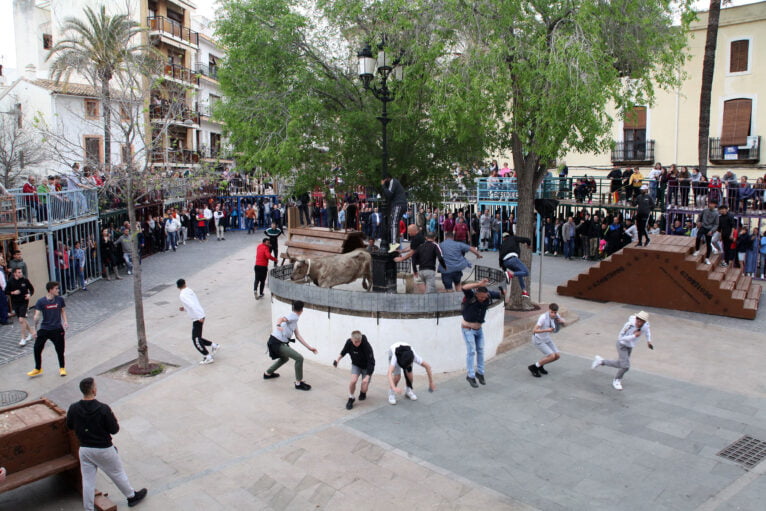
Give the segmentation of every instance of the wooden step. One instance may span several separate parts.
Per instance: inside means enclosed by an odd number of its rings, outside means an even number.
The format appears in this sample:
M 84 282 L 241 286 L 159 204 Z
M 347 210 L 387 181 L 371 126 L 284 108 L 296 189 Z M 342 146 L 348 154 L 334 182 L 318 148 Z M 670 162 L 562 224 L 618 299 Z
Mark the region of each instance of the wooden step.
M 732 292 L 732 298 L 735 300 L 745 300 L 747 294 L 745 290 L 741 290 L 737 289 Z
M 744 275 L 741 275 L 737 280 L 736 289 L 740 290 L 744 290 L 747 291 L 751 285 L 752 277 Z
M 730 291 L 734 291 L 735 287 L 736 281 L 732 280 L 723 280 L 720 285 L 720 289 Z
M 762 286 L 757 284 L 751 284 L 751 286 L 748 291 L 747 296 L 748 299 L 752 299 L 759 300 L 761 296 L 762 292 Z
M 744 300 L 744 303 L 743 308 L 746 309 L 756 310 L 757 312 L 758 306 L 758 300 L 748 298 Z

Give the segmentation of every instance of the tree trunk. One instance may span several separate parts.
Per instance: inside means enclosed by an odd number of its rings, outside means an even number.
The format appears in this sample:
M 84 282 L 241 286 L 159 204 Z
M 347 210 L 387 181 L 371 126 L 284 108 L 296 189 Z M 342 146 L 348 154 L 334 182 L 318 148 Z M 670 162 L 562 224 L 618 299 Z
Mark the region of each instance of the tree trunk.
M 513 162 L 517 173 L 518 201 L 516 217 L 515 235 L 528 238 L 534 242 L 534 237 L 536 221 L 534 207 L 535 191 L 539 180 L 537 176 L 538 157 L 534 154 L 524 155 L 520 138 L 516 134 L 512 134 Z M 521 290 L 515 279 L 509 291 L 510 295 L 507 304 L 507 308 L 515 310 L 531 310 L 533 306 L 530 299 L 522 299 Z M 532 255 L 534 248 L 522 244 L 520 258 L 530 271 L 530 275 L 526 276 L 527 290 L 531 297 L 532 269 Z
M 137 349 L 138 353 L 137 365 L 141 371 L 147 371 L 149 366 L 149 360 L 145 322 L 144 315 L 142 291 L 142 270 L 140 262 L 139 249 L 138 245 L 139 235 L 136 225 L 135 194 L 133 188 L 132 178 L 128 176 L 127 183 L 127 201 L 128 213 L 132 243 L 131 248 L 133 264 L 133 284 L 134 304 L 136 323 L 136 329 L 138 345 Z
M 111 98 L 110 94 L 109 81 L 105 80 L 102 83 L 103 110 L 104 132 L 104 165 L 107 172 L 111 167 Z
M 703 62 L 700 101 L 698 147 L 698 158 L 699 170 L 703 175 L 707 175 L 710 115 L 710 107 L 715 64 L 715 56 L 721 4 L 721 0 L 711 0 L 709 9 L 705 50 Z

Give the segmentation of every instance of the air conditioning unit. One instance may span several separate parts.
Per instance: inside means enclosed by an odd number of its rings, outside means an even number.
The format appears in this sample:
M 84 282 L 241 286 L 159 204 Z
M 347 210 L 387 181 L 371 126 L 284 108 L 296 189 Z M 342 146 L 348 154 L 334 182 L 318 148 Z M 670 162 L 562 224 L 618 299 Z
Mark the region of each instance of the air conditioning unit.
M 739 146 L 739 149 L 751 149 L 757 146 L 758 144 L 758 136 L 748 136 L 746 140 L 746 145 L 742 146 Z

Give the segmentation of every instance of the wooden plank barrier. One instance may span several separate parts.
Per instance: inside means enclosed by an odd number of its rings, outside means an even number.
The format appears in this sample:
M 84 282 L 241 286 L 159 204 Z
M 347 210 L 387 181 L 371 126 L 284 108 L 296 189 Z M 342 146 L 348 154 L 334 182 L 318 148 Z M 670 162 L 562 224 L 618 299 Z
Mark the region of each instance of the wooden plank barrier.
M 286 252 L 280 255 L 284 259 L 294 259 L 299 256 L 310 257 L 321 257 L 335 255 L 350 252 L 356 249 L 365 247 L 364 233 L 354 230 L 333 230 L 323 227 L 294 227 L 289 230 L 288 240 L 285 244 Z
M 710 259 L 711 265 L 704 264 L 704 245 L 699 256 L 693 256 L 695 239 L 683 236 L 653 235 L 649 246 L 638 247 L 634 242 L 630 244 L 556 289 L 559 295 L 602 301 L 609 301 L 755 320 L 761 294 L 761 286 L 753 283 L 751 277 L 743 276 L 741 268 L 734 268 L 732 262 L 728 268 L 720 267 L 721 254 L 713 254 Z

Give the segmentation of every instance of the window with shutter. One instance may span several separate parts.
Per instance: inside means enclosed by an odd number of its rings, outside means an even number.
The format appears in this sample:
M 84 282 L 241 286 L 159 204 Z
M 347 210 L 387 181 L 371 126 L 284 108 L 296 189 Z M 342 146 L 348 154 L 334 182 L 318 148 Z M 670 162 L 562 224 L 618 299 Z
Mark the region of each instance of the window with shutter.
M 735 99 L 724 102 L 723 122 L 721 138 L 721 146 L 744 146 L 747 142 L 747 138 L 750 134 L 751 123 L 752 103 L 752 99 Z
M 748 71 L 749 40 L 738 40 L 736 41 L 732 41 L 730 47 L 730 73 L 744 72 Z
M 639 107 L 634 107 L 625 114 L 624 129 L 646 129 L 647 111 L 646 107 L 638 106 Z

